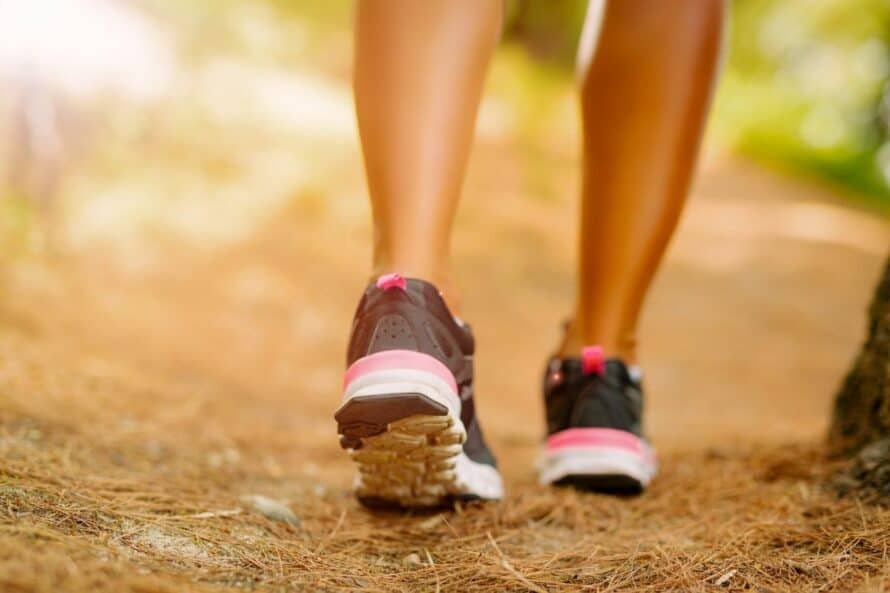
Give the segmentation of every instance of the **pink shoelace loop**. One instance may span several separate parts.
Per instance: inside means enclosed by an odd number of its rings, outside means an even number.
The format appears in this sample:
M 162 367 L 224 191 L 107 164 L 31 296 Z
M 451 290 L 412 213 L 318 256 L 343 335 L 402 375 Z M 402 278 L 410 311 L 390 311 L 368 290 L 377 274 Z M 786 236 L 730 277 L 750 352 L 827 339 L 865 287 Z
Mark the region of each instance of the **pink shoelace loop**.
M 397 273 L 392 273 L 379 276 L 376 282 L 377 289 L 388 290 L 393 288 L 397 288 L 403 291 L 407 291 L 407 281 L 403 276 Z
M 606 362 L 604 351 L 602 347 L 597 345 L 582 347 L 581 360 L 583 373 L 588 375 L 592 374 L 601 375 L 605 374 Z

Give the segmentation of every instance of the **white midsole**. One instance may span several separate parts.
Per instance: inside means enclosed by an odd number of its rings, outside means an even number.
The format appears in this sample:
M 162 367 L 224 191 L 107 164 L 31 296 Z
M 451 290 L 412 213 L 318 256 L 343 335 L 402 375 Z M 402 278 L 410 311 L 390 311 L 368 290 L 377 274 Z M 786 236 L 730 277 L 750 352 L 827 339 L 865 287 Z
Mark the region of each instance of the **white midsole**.
M 644 444 L 646 448 L 643 454 L 612 447 L 596 447 L 592 446 L 564 447 L 557 450 L 543 451 L 539 463 L 539 480 L 542 485 L 551 484 L 568 476 L 623 475 L 633 478 L 645 487 L 649 484 L 657 471 L 654 452 L 651 448 Z
M 411 369 L 390 369 L 370 372 L 354 379 L 346 387 L 343 397 L 343 405 L 356 398 L 364 400 L 373 399 L 377 396 L 384 396 L 396 394 L 417 393 L 445 407 L 457 431 L 466 437 L 466 430 L 461 420 L 461 401 L 450 385 L 440 377 L 432 373 Z M 477 496 L 481 498 L 494 500 L 503 498 L 504 492 L 502 479 L 497 469 L 489 465 L 473 461 L 462 451 L 455 456 L 454 478 L 448 493 Z M 411 494 L 407 487 L 404 492 L 389 492 L 406 497 Z
M 472 494 L 488 500 L 499 500 L 503 498 L 504 494 L 503 482 L 500 474 L 497 469 L 489 465 L 473 461 L 462 451 L 457 458 L 456 469 L 457 485 L 460 492 L 466 494 Z

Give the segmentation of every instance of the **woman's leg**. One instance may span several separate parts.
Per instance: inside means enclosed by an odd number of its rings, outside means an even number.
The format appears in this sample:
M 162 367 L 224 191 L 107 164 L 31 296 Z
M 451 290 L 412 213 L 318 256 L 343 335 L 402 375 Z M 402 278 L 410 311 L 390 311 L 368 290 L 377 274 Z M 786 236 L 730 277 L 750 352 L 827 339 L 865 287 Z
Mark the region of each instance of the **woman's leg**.
M 677 222 L 689 188 L 718 65 L 724 17 L 724 0 L 615 0 L 603 6 L 599 0 L 591 0 L 591 13 L 581 45 L 581 100 L 584 139 L 578 294 L 575 313 L 560 354 L 577 356 L 584 344 L 601 344 L 608 355 L 634 362 L 637 320 L 646 292 Z M 594 49 L 589 60 L 583 48 Z M 598 43 L 590 41 L 599 32 Z
M 501 499 L 504 486 L 493 456 L 485 443 L 475 410 L 473 376 L 474 341 L 469 327 L 455 318 L 439 294 L 444 290 L 453 301 L 449 263 L 449 239 L 471 141 L 486 68 L 497 41 L 502 15 L 502 0 L 359 0 L 356 22 L 354 83 L 358 120 L 374 218 L 374 271 L 377 279 L 367 286 L 356 310 L 348 347 L 343 403 L 335 414 L 341 446 L 350 450 L 359 470 L 355 494 L 368 505 L 426 506 L 439 507 L 460 498 Z
M 449 238 L 474 130 L 474 124 L 487 66 L 500 34 L 503 0 L 359 0 L 356 19 L 354 84 L 357 113 L 374 219 L 374 275 L 393 272 L 427 279 L 453 297 L 449 264 Z

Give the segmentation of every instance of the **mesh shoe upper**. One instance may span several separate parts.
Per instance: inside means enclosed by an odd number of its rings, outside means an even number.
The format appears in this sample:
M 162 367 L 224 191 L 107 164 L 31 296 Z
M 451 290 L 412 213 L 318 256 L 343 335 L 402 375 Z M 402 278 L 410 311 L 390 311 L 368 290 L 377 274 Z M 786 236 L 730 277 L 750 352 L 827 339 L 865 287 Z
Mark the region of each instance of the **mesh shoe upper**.
M 473 386 L 473 357 L 475 345 L 470 325 L 459 321 L 451 314 L 438 289 L 424 280 L 408 278 L 397 290 L 383 288 L 372 282 L 365 291 L 358 305 L 354 318 L 347 354 L 347 366 L 364 356 L 388 350 L 411 350 L 431 356 L 443 363 L 454 375 L 462 408 L 461 419 L 467 431 L 467 439 L 463 447 L 467 456 L 474 461 L 496 466 L 495 459 L 486 445 L 475 414 Z
M 642 415 L 643 395 L 641 382 L 633 377 L 624 362 L 614 358 L 606 360 L 599 372 L 586 372 L 582 360 L 577 358 L 562 359 L 555 357 L 550 360 L 545 374 L 543 388 L 546 410 L 548 436 L 570 428 L 608 428 L 626 431 L 642 438 Z

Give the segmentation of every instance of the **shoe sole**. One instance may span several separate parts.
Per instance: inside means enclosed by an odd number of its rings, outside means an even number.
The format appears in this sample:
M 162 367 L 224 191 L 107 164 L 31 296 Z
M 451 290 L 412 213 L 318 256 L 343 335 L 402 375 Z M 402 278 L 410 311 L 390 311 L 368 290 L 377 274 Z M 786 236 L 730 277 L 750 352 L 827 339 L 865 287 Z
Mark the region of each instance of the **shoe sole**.
M 604 428 L 575 428 L 550 435 L 540 460 L 540 483 L 545 484 L 566 485 L 585 490 L 614 494 L 638 494 L 647 487 L 657 472 L 657 466 L 654 449 L 642 439 L 629 432 Z
M 460 419 L 461 404 L 451 381 L 439 371 L 432 372 L 430 360 L 446 368 L 433 358 L 415 352 L 387 351 L 360 359 L 359 372 L 348 372 L 343 404 L 335 414 L 341 445 L 357 465 L 356 496 L 368 507 L 437 507 L 452 504 L 455 500 L 498 499 L 504 495 L 501 480 L 496 468 L 470 460 L 462 450 L 467 431 Z

